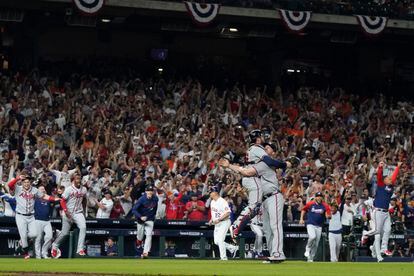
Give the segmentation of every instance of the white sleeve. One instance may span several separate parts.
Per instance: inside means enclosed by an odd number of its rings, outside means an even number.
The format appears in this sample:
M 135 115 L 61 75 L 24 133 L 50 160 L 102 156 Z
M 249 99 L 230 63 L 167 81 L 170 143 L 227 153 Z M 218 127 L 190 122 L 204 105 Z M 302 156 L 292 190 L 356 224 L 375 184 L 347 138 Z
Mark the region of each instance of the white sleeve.
M 71 176 L 78 170 L 76 168 L 68 171 L 69 176 Z
M 68 200 L 70 193 L 71 188 L 69 187 L 67 188 L 66 188 L 62 195 L 62 199 L 63 198 L 66 200 Z

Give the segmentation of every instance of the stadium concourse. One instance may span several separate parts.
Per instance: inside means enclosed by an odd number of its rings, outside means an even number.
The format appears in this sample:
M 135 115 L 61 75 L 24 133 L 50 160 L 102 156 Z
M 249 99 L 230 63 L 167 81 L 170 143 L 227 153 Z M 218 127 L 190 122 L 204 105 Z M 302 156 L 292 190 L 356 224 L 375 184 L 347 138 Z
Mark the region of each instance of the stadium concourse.
M 414 257 L 414 241 L 412 237 L 414 216 L 413 155 L 413 123 L 414 110 L 412 102 L 388 98 L 380 93 L 374 97 L 362 97 L 339 88 L 321 89 L 302 87 L 293 93 L 287 93 L 278 87 L 271 91 L 265 86 L 249 87 L 240 83 L 233 83 L 221 88 L 201 83 L 194 78 L 177 79 L 154 76 L 150 78 L 138 78 L 139 74 L 130 70 L 130 75 L 113 74 L 111 78 L 105 77 L 105 64 L 101 62 L 96 76 L 91 72 L 66 72 L 35 70 L 4 73 L 0 81 L 1 95 L 0 99 L 1 167 L 2 216 L 15 216 L 13 197 L 5 184 L 18 174 L 32 175 L 35 187 L 44 186 L 48 194 L 59 197 L 65 184 L 76 172 L 82 175 L 82 185 L 87 188 L 86 218 L 132 219 L 131 207 L 149 185 L 155 185 L 158 202 L 157 220 L 206 221 L 210 219 L 208 192 L 210 186 L 217 186 L 231 208 L 233 219 L 246 204 L 247 194 L 240 182 L 240 176 L 218 166 L 219 158 L 231 149 L 241 162 L 245 151 L 245 138 L 249 130 L 268 128 L 271 142 L 277 147 L 276 158 L 284 160 L 289 156 L 297 156 L 300 160 L 300 166 L 277 172 L 285 200 L 284 220 L 290 222 L 298 221 L 302 207 L 318 192 L 322 192 L 324 201 L 344 206 L 347 210 L 342 219 L 343 228 L 351 229 L 356 220 L 363 224 L 366 219 L 364 201 L 373 196 L 377 188 L 376 171 L 379 161 L 385 162 L 384 174 L 390 174 L 398 162 L 403 162 L 389 209 L 395 229 L 407 234 L 402 243 L 391 242 L 388 250 L 392 256 Z M 61 205 L 55 204 L 51 218 L 59 218 Z

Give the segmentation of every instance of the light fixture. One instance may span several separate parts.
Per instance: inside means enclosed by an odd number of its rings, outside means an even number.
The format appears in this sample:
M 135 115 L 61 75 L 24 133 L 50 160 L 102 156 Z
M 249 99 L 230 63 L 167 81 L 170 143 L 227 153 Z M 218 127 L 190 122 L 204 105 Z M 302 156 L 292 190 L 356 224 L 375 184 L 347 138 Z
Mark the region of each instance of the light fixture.
M 238 29 L 236 28 L 229 28 L 229 31 L 232 32 L 238 32 Z
M 287 69 L 287 72 L 290 73 L 294 73 L 296 71 L 293 69 Z
M 111 21 L 112 20 L 107 18 L 103 18 L 102 17 L 101 22 L 106 23 L 110 23 Z
M 300 70 L 296 70 L 297 74 L 298 73 L 302 72 Z
M 163 72 L 163 68 L 158 68 L 158 72 L 162 73 Z

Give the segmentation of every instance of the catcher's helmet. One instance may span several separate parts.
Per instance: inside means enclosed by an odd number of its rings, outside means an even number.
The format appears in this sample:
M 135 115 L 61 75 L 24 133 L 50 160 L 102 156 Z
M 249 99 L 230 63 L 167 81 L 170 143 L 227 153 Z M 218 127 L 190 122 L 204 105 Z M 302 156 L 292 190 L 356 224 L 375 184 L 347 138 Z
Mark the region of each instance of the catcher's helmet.
M 257 138 L 262 138 L 263 136 L 261 135 L 263 135 L 262 131 L 258 129 L 253 129 L 255 130 L 251 130 L 248 135 L 248 142 L 251 143 L 255 143 Z

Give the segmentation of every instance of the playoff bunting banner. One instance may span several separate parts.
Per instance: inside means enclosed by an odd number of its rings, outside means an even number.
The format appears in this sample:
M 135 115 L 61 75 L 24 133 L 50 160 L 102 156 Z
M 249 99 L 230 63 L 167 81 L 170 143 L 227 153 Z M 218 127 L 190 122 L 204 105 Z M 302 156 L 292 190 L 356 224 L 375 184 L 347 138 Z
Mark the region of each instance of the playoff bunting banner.
M 312 13 L 311 11 L 293 11 L 281 9 L 278 9 L 281 18 L 286 26 L 289 30 L 295 32 L 300 32 L 309 24 Z
M 195 23 L 200 26 L 206 26 L 208 25 L 215 19 L 219 12 L 220 8 L 220 4 L 207 4 L 209 3 L 204 4 L 185 1 L 184 1 L 187 11 L 190 15 Z
M 74 3 L 77 8 L 84 14 L 88 15 L 92 15 L 98 12 L 104 5 L 105 0 L 73 0 Z
M 362 28 L 365 33 L 372 36 L 373 35 L 379 35 L 385 28 L 387 24 L 388 18 L 386 17 L 372 16 L 360 15 L 356 15 L 357 20 L 359 24 Z

